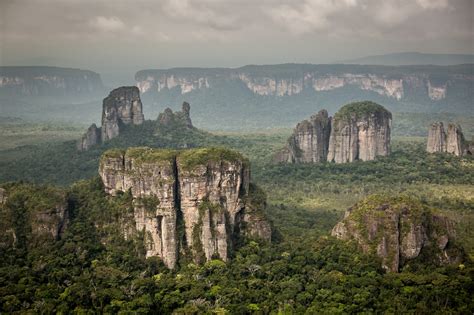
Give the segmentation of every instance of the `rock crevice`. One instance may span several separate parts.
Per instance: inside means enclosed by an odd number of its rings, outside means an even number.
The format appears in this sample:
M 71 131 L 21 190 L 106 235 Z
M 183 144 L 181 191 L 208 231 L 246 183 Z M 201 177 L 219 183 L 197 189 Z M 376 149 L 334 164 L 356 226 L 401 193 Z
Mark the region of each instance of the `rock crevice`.
M 198 263 L 218 257 L 224 261 L 228 260 L 236 243 L 235 234 L 238 230 L 238 236 L 248 236 L 271 240 L 271 230 L 267 221 L 263 219 L 262 210 L 263 204 L 253 205 L 249 187 L 250 176 L 248 162 L 237 153 L 221 149 L 204 149 L 188 150 L 179 152 L 146 148 L 132 148 L 125 151 L 116 150 L 105 152 L 102 158 L 99 171 L 107 193 L 112 195 L 130 190 L 134 200 L 134 214 L 137 231 L 144 230 L 147 247 L 147 256 L 159 256 L 169 268 L 174 268 L 181 254 L 188 254 Z

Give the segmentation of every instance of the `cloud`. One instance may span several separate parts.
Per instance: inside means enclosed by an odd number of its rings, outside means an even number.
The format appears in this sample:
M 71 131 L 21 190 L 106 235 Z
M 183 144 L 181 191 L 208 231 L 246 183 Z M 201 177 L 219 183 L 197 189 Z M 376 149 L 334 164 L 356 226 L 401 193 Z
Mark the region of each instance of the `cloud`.
M 125 23 L 119 18 L 115 16 L 108 17 L 104 16 L 97 16 L 90 20 L 90 25 L 97 29 L 98 30 L 104 32 L 114 32 L 124 30 L 126 27 Z
M 287 28 L 292 32 L 296 34 L 301 34 L 323 29 L 329 27 L 330 23 L 330 18 L 332 15 L 348 8 L 356 7 L 358 2 L 357 0 L 305 0 L 299 5 L 292 5 L 286 4 L 280 5 L 274 8 L 270 9 L 269 14 L 273 20 Z
M 443 9 L 448 8 L 449 5 L 448 0 L 416 0 L 416 3 L 421 7 L 425 9 Z

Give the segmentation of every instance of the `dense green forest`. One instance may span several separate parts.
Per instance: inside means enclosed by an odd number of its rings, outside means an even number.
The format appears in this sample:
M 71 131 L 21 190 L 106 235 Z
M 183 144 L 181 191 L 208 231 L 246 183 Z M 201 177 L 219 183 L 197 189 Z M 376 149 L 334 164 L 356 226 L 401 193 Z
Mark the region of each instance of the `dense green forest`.
M 2 249 L 0 267 L 0 308 L 2 313 L 99 313 L 146 314 L 151 313 L 208 314 L 377 313 L 437 313 L 468 314 L 474 311 L 472 295 L 474 288 L 474 230 L 474 161 L 472 157 L 461 158 L 446 154 L 430 155 L 425 152 L 425 138 L 397 136 L 392 143 L 392 155 L 371 161 L 346 164 L 278 165 L 272 163 L 272 157 L 285 143 L 290 131 L 286 129 L 248 133 L 236 132 L 210 133 L 193 129 L 185 131 L 159 126 L 154 121 L 147 121 L 141 126 L 130 127 L 119 137 L 87 152 L 77 152 L 74 141 L 60 140 L 33 142 L 26 146 L 11 145 L 0 152 L 0 184 L 5 187 L 15 187 L 16 195 L 8 200 L 6 207 L 23 210 L 18 213 L 18 219 L 24 220 L 34 204 L 50 204 L 45 192 L 53 192 L 53 196 L 64 196 L 71 211 L 70 224 L 58 242 L 45 241 L 41 246 L 29 246 L 27 240 L 15 249 Z M 229 263 L 214 259 L 201 266 L 191 263 L 182 264 L 175 270 L 169 270 L 156 258 L 146 258 L 139 238 L 125 240 L 117 235 L 115 226 L 106 224 L 111 218 L 130 211 L 130 196 L 126 194 L 108 199 L 97 175 L 99 156 L 106 148 L 131 146 L 173 147 L 174 148 L 216 146 L 236 149 L 251 160 L 252 181 L 263 189 L 267 197 L 266 213 L 275 228 L 273 244 L 267 244 L 249 239 L 234 254 Z M 383 192 L 391 194 L 405 193 L 442 212 L 456 223 L 457 241 L 470 257 L 462 264 L 441 267 L 416 261 L 395 274 L 382 271 L 378 258 L 362 254 L 354 244 L 340 241 L 329 236 L 332 228 L 342 217 L 345 210 L 366 196 Z M 4 184 L 13 181 L 24 181 L 16 184 Z M 75 131 L 65 129 L 64 135 Z

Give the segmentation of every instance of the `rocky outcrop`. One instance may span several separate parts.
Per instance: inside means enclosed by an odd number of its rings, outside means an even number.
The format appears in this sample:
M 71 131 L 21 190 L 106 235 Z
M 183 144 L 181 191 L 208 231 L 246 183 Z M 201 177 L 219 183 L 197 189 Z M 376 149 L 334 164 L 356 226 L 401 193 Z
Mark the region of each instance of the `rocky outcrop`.
M 52 242 L 59 239 L 66 227 L 69 221 L 68 204 L 65 192 L 54 188 L 24 184 L 14 184 L 4 188 L 0 188 L 1 199 L 0 206 L 0 248 L 12 247 L 16 248 L 29 249 L 44 245 L 45 242 Z
M 316 163 L 326 161 L 328 152 L 330 134 L 331 132 L 331 120 L 326 110 L 322 110 L 311 117 L 310 120 L 304 120 L 297 125 L 293 133 L 288 140 L 287 146 L 280 152 L 275 157 L 276 162 L 293 163 Z
M 139 125 L 143 123 L 144 119 L 142 108 L 142 104 L 140 98 L 138 87 L 120 87 L 110 92 L 109 96 L 103 100 L 102 122 L 102 126 L 101 130 L 102 134 L 101 139 L 105 141 L 112 139 L 119 135 L 120 129 L 125 125 Z
M 385 156 L 390 154 L 391 113 L 382 106 L 372 102 L 366 101 L 348 104 L 342 107 L 333 118 L 329 117 L 327 111 L 323 110 L 312 116 L 309 121 L 305 120 L 297 125 L 285 148 L 275 155 L 274 161 L 278 163 L 315 163 L 327 161 L 338 163 L 352 162 L 356 160 L 368 161 L 374 159 L 378 156 Z
M 190 116 L 190 104 L 186 102 L 183 102 L 182 107 L 182 111 L 178 112 L 173 112 L 170 108 L 166 108 L 164 112 L 159 115 L 157 120 L 159 125 L 165 127 L 178 127 L 193 128 L 192 122 Z
M 92 147 L 96 145 L 101 143 L 101 128 L 97 128 L 96 124 L 92 124 L 88 129 L 87 131 L 78 142 L 77 145 L 77 149 L 80 151 L 86 151 L 90 149 Z
M 103 101 L 102 118 L 100 129 L 94 124 L 91 125 L 86 132 L 77 143 L 77 149 L 81 151 L 85 151 L 96 145 L 114 138 L 118 136 L 125 125 L 141 125 L 144 121 L 144 116 L 142 108 L 142 103 L 140 97 L 138 87 L 121 87 L 113 90 L 109 94 Z
M 346 212 L 343 220 L 338 223 L 332 230 L 332 235 L 343 240 L 355 241 L 364 252 L 380 257 L 383 268 L 390 272 L 397 272 L 405 265 L 423 254 L 423 260 L 430 260 L 435 263 L 442 264 L 458 262 L 462 259 L 462 250 L 454 246 L 454 232 L 453 223 L 446 217 L 436 213 L 418 200 L 403 196 L 393 197 L 371 196 L 355 205 Z
M 472 155 L 472 151 L 470 149 L 471 144 L 465 140 L 465 139 L 460 126 L 449 122 L 447 133 L 445 132 L 444 127 L 442 122 L 436 122 L 431 125 L 428 133 L 428 137 L 426 151 L 429 153 L 446 153 L 453 154 L 457 156 Z
M 0 67 L 0 93 L 16 96 L 68 96 L 93 95 L 103 92 L 104 87 L 99 74 L 86 70 L 64 68 L 50 67 Z
M 218 256 L 222 260 L 228 260 L 237 241 L 242 236 L 250 236 L 270 240 L 271 236 L 270 226 L 262 214 L 264 203 L 253 197 L 253 191 L 250 186 L 249 162 L 236 152 L 222 149 L 199 149 L 180 151 L 161 150 L 146 148 L 131 148 L 126 151 L 114 150 L 108 151 L 102 156 L 99 171 L 107 193 L 113 195 L 120 191 L 124 192 L 130 190 L 134 199 L 134 216 L 137 231 L 145 231 L 145 238 L 147 249 L 147 256 L 159 256 L 169 268 L 174 268 L 180 255 L 189 255 L 195 262 L 202 262 Z
M 444 130 L 444 126 L 442 122 L 438 122 L 431 125 L 428 133 L 427 152 L 431 153 L 440 152 L 446 152 L 446 134 Z
M 343 106 L 335 115 L 332 121 L 332 125 L 327 160 L 330 162 L 341 163 L 352 162 L 356 160 L 366 161 L 375 159 L 378 156 L 386 156 L 390 154 L 391 122 L 392 117 L 391 113 L 382 106 L 371 101 L 353 103 Z

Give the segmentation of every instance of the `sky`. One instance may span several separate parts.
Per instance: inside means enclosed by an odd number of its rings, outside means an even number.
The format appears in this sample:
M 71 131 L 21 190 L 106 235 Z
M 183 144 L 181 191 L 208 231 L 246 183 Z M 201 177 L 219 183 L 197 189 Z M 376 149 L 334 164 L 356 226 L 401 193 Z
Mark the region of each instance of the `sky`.
M 468 0 L 0 0 L 0 64 L 5 65 L 47 65 L 82 68 L 107 73 L 128 72 L 146 68 L 195 67 L 236 67 L 248 64 L 303 63 L 329 63 L 364 56 L 407 51 L 474 54 L 474 0 Z

